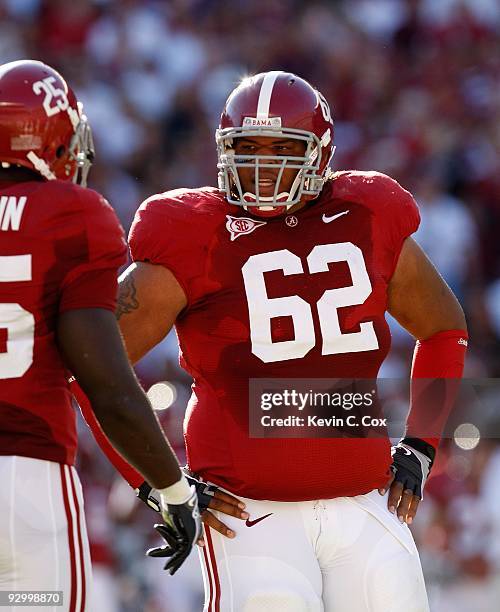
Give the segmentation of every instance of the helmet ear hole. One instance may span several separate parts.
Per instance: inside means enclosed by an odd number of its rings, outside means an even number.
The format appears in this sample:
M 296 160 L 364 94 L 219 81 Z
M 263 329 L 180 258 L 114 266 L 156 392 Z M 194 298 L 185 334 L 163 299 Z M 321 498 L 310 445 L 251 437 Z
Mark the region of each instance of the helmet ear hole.
M 66 147 L 64 145 L 60 145 L 57 149 L 56 152 L 56 156 L 58 159 L 62 158 L 66 151 Z

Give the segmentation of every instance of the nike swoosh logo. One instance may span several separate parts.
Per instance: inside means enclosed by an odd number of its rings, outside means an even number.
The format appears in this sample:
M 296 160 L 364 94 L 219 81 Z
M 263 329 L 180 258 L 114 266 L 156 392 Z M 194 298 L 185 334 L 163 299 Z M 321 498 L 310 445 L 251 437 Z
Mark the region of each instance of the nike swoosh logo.
M 328 224 L 329 223 L 342 216 L 350 212 L 351 211 L 347 210 L 340 213 L 327 217 L 324 213 L 322 217 L 323 222 Z
M 261 521 L 267 518 L 273 514 L 274 513 L 270 513 L 265 515 L 264 515 L 254 520 L 247 519 L 245 524 L 246 524 L 247 527 L 251 527 L 255 525 Z

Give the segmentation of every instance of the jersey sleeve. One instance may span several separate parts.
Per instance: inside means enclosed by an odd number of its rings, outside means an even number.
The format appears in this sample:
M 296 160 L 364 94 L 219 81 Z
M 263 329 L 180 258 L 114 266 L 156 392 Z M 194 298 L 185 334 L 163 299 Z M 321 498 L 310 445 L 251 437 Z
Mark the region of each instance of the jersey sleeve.
M 398 254 L 405 239 L 417 230 L 420 223 L 420 216 L 416 202 L 410 192 L 405 189 L 395 180 L 384 174 L 376 172 L 365 172 L 361 186 L 362 197 L 364 201 L 373 211 L 378 225 L 382 231 L 388 247 Z
M 395 259 L 394 266 L 395 267 L 404 241 L 418 229 L 420 222 L 420 216 L 418 207 L 411 193 L 405 189 L 395 180 L 385 175 L 379 174 L 380 202 L 379 211 L 381 218 L 382 226 L 386 231 L 386 235 L 389 248 L 393 251 Z
M 416 203 L 411 193 L 402 187 L 398 182 L 391 178 L 384 175 L 384 186 L 387 190 L 386 195 L 387 216 L 391 219 L 387 226 L 387 244 L 389 251 L 389 258 L 391 262 L 390 271 L 390 278 L 394 272 L 405 240 L 417 230 L 420 224 L 420 214 Z
M 374 231 L 381 246 L 387 266 L 388 276 L 391 277 L 397 264 L 404 241 L 419 228 L 420 216 L 418 207 L 411 193 L 402 187 L 397 181 L 386 175 L 378 172 L 346 172 L 342 182 L 350 194 L 354 193 L 373 214 L 375 230 Z
M 83 227 L 75 244 L 74 264 L 64 277 L 61 288 L 60 312 L 82 308 L 103 308 L 114 311 L 116 307 L 118 270 L 127 261 L 127 250 L 124 232 L 113 209 L 103 197 L 94 191 L 87 189 L 78 193 L 79 204 L 78 211 L 79 222 Z
M 419 228 L 420 216 L 417 205 L 412 195 L 395 180 L 384 174 L 373 171 L 342 171 L 337 173 L 334 182 L 334 195 L 346 201 L 353 201 L 361 204 L 369 210 L 373 219 L 373 236 L 378 246 L 378 251 L 383 260 L 384 275 L 389 279 L 395 270 L 404 241 Z
M 137 211 L 129 235 L 129 244 L 131 257 L 134 262 L 141 261 L 164 266 L 172 272 L 186 295 L 188 306 L 202 296 L 204 289 L 204 274 L 206 258 L 204 237 L 206 233 L 197 222 L 198 213 L 183 202 L 163 196 L 154 196 L 142 203 Z

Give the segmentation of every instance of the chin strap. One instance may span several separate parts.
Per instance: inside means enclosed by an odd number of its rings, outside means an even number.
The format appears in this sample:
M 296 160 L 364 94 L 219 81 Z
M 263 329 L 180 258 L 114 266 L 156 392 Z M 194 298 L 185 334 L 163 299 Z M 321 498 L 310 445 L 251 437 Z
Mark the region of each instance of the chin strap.
M 260 196 L 257 201 L 257 196 L 251 192 L 245 192 L 243 195 L 243 200 L 250 203 L 254 203 L 258 201 L 264 203 L 264 204 L 277 202 L 277 203 L 285 205 L 286 203 L 290 201 L 291 196 L 289 192 L 283 192 L 279 193 L 276 197 L 272 196 Z
M 293 204 L 285 204 L 290 198 L 290 194 L 287 192 L 282 192 L 275 197 L 259 197 L 259 203 L 264 203 L 261 205 L 243 205 L 244 210 L 258 216 L 271 217 L 282 215 L 295 205 Z M 243 200 L 252 203 L 257 202 L 257 198 L 256 195 L 250 192 L 245 192 L 243 195 Z M 269 204 L 267 206 L 266 202 L 279 202 L 278 206 Z

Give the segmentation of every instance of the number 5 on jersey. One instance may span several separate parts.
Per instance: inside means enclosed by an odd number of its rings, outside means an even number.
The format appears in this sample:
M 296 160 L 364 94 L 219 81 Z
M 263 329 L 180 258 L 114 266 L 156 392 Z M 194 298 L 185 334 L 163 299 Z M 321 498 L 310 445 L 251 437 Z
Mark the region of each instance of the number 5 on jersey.
M 243 266 L 242 271 L 247 298 L 249 312 L 252 353 L 266 363 L 302 358 L 315 346 L 316 340 L 311 305 L 297 295 L 275 298 L 268 298 L 263 273 L 282 269 L 284 275 L 304 274 L 301 258 L 286 249 L 251 256 Z M 363 304 L 372 292 L 372 288 L 361 249 L 349 242 L 333 244 L 319 245 L 313 248 L 307 258 L 307 264 L 310 274 L 328 271 L 328 264 L 345 261 L 348 265 L 352 280 L 351 286 L 326 290 L 316 304 L 322 336 L 322 354 L 326 355 L 376 350 L 379 345 L 372 322 L 361 322 L 359 332 L 341 333 L 337 308 Z M 273 342 L 271 334 L 271 319 L 277 317 L 292 317 L 295 335 L 294 340 Z
M 35 320 L 33 315 L 24 309 L 17 303 L 0 303 L 0 328 L 7 328 L 7 351 L 0 354 L 0 379 L 15 378 L 23 376 L 32 364 L 33 356 Z M 32 255 L 18 255 L 16 256 L 0 256 L 0 282 L 18 282 L 31 281 L 32 275 Z

